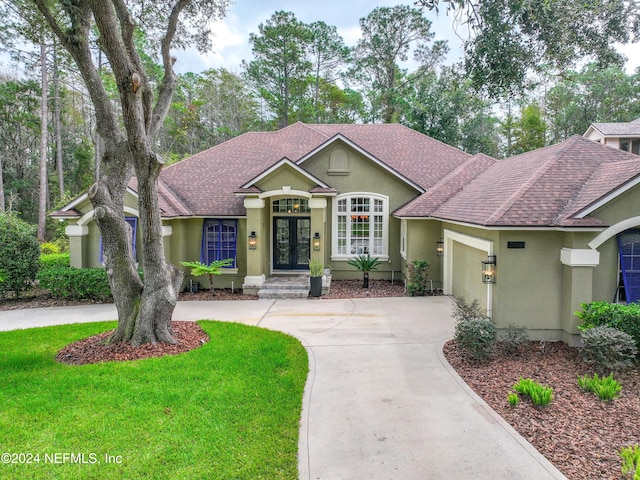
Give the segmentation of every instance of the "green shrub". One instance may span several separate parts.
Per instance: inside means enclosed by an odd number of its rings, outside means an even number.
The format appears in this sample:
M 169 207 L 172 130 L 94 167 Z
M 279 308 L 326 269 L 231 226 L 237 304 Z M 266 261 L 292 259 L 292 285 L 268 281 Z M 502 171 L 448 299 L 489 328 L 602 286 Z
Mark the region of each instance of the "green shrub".
M 593 377 L 584 376 L 578 378 L 578 384 L 581 389 L 587 392 L 593 392 L 601 401 L 610 401 L 615 398 L 618 398 L 622 387 L 614 378 L 612 373 L 607 377 L 599 377 L 596 372 Z
M 522 343 L 528 340 L 528 332 L 526 328 L 513 325 L 509 325 L 509 326 L 499 341 L 500 347 L 503 352 L 509 354 L 513 354 L 517 352 Z
M 408 267 L 410 281 L 407 285 L 407 290 L 411 296 L 425 296 L 428 290 L 427 286 L 429 278 L 428 272 L 430 267 L 428 262 L 423 260 L 414 260 Z
M 0 268 L 4 273 L 4 281 L 0 283 L 0 296 L 5 296 L 12 291 L 17 298 L 22 291 L 30 287 L 38 272 L 40 255 L 39 244 L 36 238 L 36 230 L 34 226 L 30 225 L 11 214 L 0 213 Z
M 538 383 L 529 378 L 525 379 L 521 377 L 518 383 L 513 386 L 513 389 L 517 392 L 529 396 L 535 406 L 546 406 L 553 400 L 553 388 Z
M 480 307 L 478 301 L 474 300 L 471 304 L 467 304 L 463 298 L 455 298 L 452 316 L 456 321 L 454 337 L 457 345 L 468 352 L 474 360 L 479 362 L 486 361 L 490 356 L 494 352 L 497 340 L 497 329 L 491 320 Z
M 582 303 L 581 306 L 583 310 L 575 312 L 576 316 L 581 319 L 583 323 L 578 328 L 584 331 L 600 326 L 606 326 L 615 328 L 632 336 L 636 343 L 636 347 L 640 350 L 640 303 L 620 304 L 611 303 L 604 301 L 599 301 L 588 303 Z
M 41 254 L 47 255 L 52 254 L 56 254 L 60 253 L 60 249 L 56 244 L 49 242 L 45 242 L 40 244 L 40 250 Z
M 70 266 L 70 257 L 68 253 L 59 253 L 57 254 L 44 254 L 40 256 L 40 269 L 62 268 Z
M 73 268 L 50 268 L 52 269 L 41 270 L 38 275 L 38 279 L 41 287 L 49 290 L 53 297 L 61 299 L 92 300 L 104 302 L 113 300 L 106 272 L 103 268 L 85 268 L 81 269 Z
M 619 454 L 622 459 L 622 473 L 625 479 L 632 475 L 633 480 L 640 480 L 640 446 L 636 444 L 637 445 L 625 447 L 620 450 Z
M 510 393 L 508 396 L 508 404 L 514 407 L 518 405 L 520 401 L 520 399 L 517 393 Z
M 637 354 L 637 348 L 635 340 L 628 334 L 615 328 L 607 326 L 598 326 L 581 332 L 582 343 L 583 345 L 580 351 L 582 357 L 585 362 L 595 364 L 597 368 L 608 371 L 621 369 L 631 367 L 635 362 Z

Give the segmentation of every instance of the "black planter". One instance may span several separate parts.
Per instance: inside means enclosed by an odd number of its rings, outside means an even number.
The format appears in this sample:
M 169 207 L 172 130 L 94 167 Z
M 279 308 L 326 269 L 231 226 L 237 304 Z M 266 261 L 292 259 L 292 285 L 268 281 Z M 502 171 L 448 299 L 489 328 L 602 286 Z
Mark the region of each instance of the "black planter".
M 322 279 L 321 275 L 316 277 L 310 277 L 310 296 L 313 297 L 320 297 L 322 293 Z
M 187 292 L 192 293 L 198 293 L 199 289 L 199 282 L 195 282 L 192 280 L 191 279 L 187 285 Z

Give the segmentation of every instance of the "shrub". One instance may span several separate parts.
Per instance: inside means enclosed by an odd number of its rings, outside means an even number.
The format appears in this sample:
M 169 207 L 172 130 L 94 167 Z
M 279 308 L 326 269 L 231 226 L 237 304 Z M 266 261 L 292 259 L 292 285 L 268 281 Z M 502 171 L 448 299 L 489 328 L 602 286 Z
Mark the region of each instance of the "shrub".
M 488 359 L 495 349 L 497 338 L 497 330 L 490 318 L 488 318 L 479 305 L 478 301 L 474 300 L 471 304 L 467 304 L 463 298 L 455 298 L 452 316 L 456 321 L 454 337 L 457 345 L 468 352 L 474 361 L 482 362 Z
M 70 266 L 70 257 L 68 253 L 59 253 L 57 254 L 44 254 L 40 256 L 40 269 L 62 268 Z
M 38 277 L 41 287 L 49 290 L 54 298 L 65 299 L 88 300 L 94 300 L 104 302 L 112 300 L 112 296 L 106 272 L 103 268 L 85 268 L 81 269 L 73 268 L 52 268 L 39 271 Z
M 56 244 L 49 242 L 45 242 L 41 244 L 40 245 L 40 250 L 41 254 L 46 254 L 44 255 L 52 254 L 56 254 L 60 253 L 60 249 Z
M 526 327 L 520 327 L 513 325 L 509 325 L 509 326 L 500 340 L 500 347 L 502 351 L 508 354 L 512 354 L 516 353 L 519 349 L 520 345 L 528 339 L 528 333 Z
M 428 272 L 430 267 L 428 262 L 423 260 L 414 260 L 408 267 L 410 281 L 407 285 L 407 290 L 411 296 L 425 296 L 428 290 L 427 285 L 429 278 Z
M 546 406 L 553 400 L 553 388 L 538 383 L 529 378 L 525 379 L 521 377 L 518 383 L 513 386 L 513 389 L 517 392 L 529 396 L 535 406 Z
M 574 314 L 584 322 L 577 328 L 584 331 L 600 326 L 606 326 L 615 328 L 632 336 L 636 343 L 636 347 L 640 349 L 640 303 L 631 303 L 626 305 L 611 303 L 604 301 L 599 301 L 588 303 L 581 303 L 582 310 Z
M 518 405 L 520 400 L 519 395 L 518 397 L 517 393 L 510 393 L 508 396 L 508 404 L 514 407 Z
M 4 281 L 0 283 L 0 294 L 6 296 L 8 292 L 13 292 L 17 298 L 23 290 L 30 287 L 31 283 L 36 277 L 39 266 L 39 244 L 36 238 L 36 228 L 30 225 L 11 214 L 0 213 L 0 269 L 4 274 Z
M 637 353 L 637 348 L 635 340 L 628 334 L 615 328 L 607 326 L 599 326 L 583 331 L 581 334 L 583 346 L 580 350 L 581 356 L 585 362 L 594 364 L 599 368 L 609 371 L 627 368 L 633 365 L 635 361 Z
M 606 377 L 600 378 L 596 372 L 592 378 L 587 376 L 578 377 L 578 384 L 580 388 L 586 392 L 594 393 L 600 400 L 609 401 L 618 397 L 622 387 L 613 377 L 613 373 Z
M 619 454 L 622 459 L 622 473 L 625 479 L 630 475 L 633 475 L 633 480 L 640 480 L 640 446 L 636 444 L 637 445 L 625 447 L 620 450 Z
M 486 313 L 482 309 L 477 299 L 474 299 L 470 304 L 466 302 L 464 298 L 460 297 L 454 297 L 454 302 L 452 314 L 453 318 L 458 321 L 462 320 L 481 319 L 487 318 Z

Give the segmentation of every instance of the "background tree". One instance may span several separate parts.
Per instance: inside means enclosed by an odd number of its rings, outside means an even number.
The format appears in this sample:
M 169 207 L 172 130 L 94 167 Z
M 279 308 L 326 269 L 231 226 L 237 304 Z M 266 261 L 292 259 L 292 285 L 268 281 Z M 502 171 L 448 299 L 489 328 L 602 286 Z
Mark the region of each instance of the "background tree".
M 407 98 L 405 115 L 401 121 L 409 127 L 450 145 L 455 146 L 473 154 L 481 152 L 494 157 L 498 154 L 498 120 L 492 111 L 492 105 L 480 97 L 472 87 L 469 80 L 460 75 L 452 67 L 444 67 L 438 72 L 434 70 L 423 76 L 413 85 L 411 96 Z
M 505 98 L 531 86 L 529 72 L 539 72 L 551 69 L 565 69 L 586 58 L 593 59 L 602 65 L 621 64 L 621 55 L 615 51 L 615 43 L 626 43 L 637 40 L 640 34 L 640 3 L 635 0 L 596 0 L 585 2 L 557 0 L 516 2 L 512 0 L 417 0 L 416 4 L 435 11 L 444 3 L 447 13 L 453 14 L 456 24 L 463 24 L 469 30 L 469 36 L 464 43 L 465 67 L 476 87 L 485 91 L 495 98 Z
M 61 44 L 69 52 L 82 76 L 96 112 L 96 128 L 104 143 L 99 178 L 88 191 L 94 210 L 94 218 L 102 235 L 106 269 L 118 314 L 118 326 L 111 341 L 128 341 L 135 345 L 160 341 L 174 343 L 170 323 L 182 280 L 182 274 L 178 268 L 167 263 L 164 256 L 160 210 L 158 203 L 158 177 L 164 162 L 154 150 L 156 139 L 169 109 L 176 79 L 173 69 L 174 59 L 170 53 L 171 48 L 198 41 L 198 47 L 206 47 L 209 21 L 223 14 L 228 4 L 223 0 L 180 0 L 157 3 L 96 0 L 66 0 L 58 3 L 47 0 L 32 0 Z M 135 172 L 139 197 L 140 225 L 142 232 L 142 267 L 144 271 L 144 283 L 140 278 L 132 256 L 127 227 L 123 213 L 125 191 Z M 138 25 L 143 26 L 146 34 L 159 40 L 163 76 L 156 93 L 141 57 L 135 34 Z M 93 26 L 97 32 L 99 47 L 106 57 L 118 91 L 120 112 L 114 108 L 93 56 Z
M 386 123 L 397 121 L 399 117 L 399 104 L 409 84 L 417 80 L 420 76 L 442 60 L 447 50 L 446 43 L 442 41 L 435 42 L 430 48 L 427 44 L 434 39 L 434 34 L 430 31 L 431 22 L 422 15 L 420 10 L 404 5 L 393 7 L 380 7 L 373 10 L 367 17 L 360 19 L 362 36 L 354 50 L 355 72 L 365 87 L 372 109 L 372 120 L 379 120 Z M 411 47 L 414 47 L 414 59 L 420 62 L 420 68 L 411 76 L 407 76 L 405 71 L 400 68 L 399 62 L 407 61 Z
M 307 57 L 307 49 L 312 39 L 312 34 L 308 26 L 297 20 L 292 12 L 278 11 L 264 24 L 259 24 L 259 34 L 250 34 L 249 40 L 255 60 L 248 63 L 243 62 L 247 78 L 251 82 L 274 115 L 277 126 L 281 128 L 290 124 L 291 119 L 304 108 L 312 66 Z
M 322 108 L 320 102 L 321 89 L 326 86 L 325 91 L 335 91 L 339 88 L 334 83 L 344 76 L 344 67 L 350 62 L 350 50 L 339 35 L 335 26 L 329 26 L 323 22 L 319 21 L 309 25 L 312 37 L 308 49 L 309 56 L 312 62 L 313 80 L 313 105 L 316 112 L 316 122 L 321 122 L 322 116 L 321 112 Z
M 507 156 L 515 155 L 537 149 L 545 146 L 546 142 L 545 140 L 546 126 L 541 108 L 535 104 L 530 104 L 523 108 L 520 113 L 520 117 L 514 120 L 511 124 L 513 141 L 511 145 L 511 149 L 507 152 Z

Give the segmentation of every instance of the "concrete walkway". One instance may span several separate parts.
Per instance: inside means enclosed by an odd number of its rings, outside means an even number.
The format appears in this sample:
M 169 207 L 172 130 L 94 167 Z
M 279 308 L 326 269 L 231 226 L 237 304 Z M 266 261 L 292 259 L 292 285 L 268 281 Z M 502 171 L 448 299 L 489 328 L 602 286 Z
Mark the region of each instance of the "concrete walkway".
M 464 384 L 442 356 L 442 344 L 452 336 L 451 304 L 447 297 L 422 297 L 337 300 L 286 300 L 179 302 L 174 315 L 175 320 L 214 319 L 239 322 L 285 332 L 299 338 L 309 352 L 310 371 L 304 398 L 299 447 L 300 480 L 379 479 L 408 480 L 442 479 L 533 480 L 566 478 Z M 0 312 L 0 330 L 68 323 L 113 319 L 117 316 L 113 304 Z

